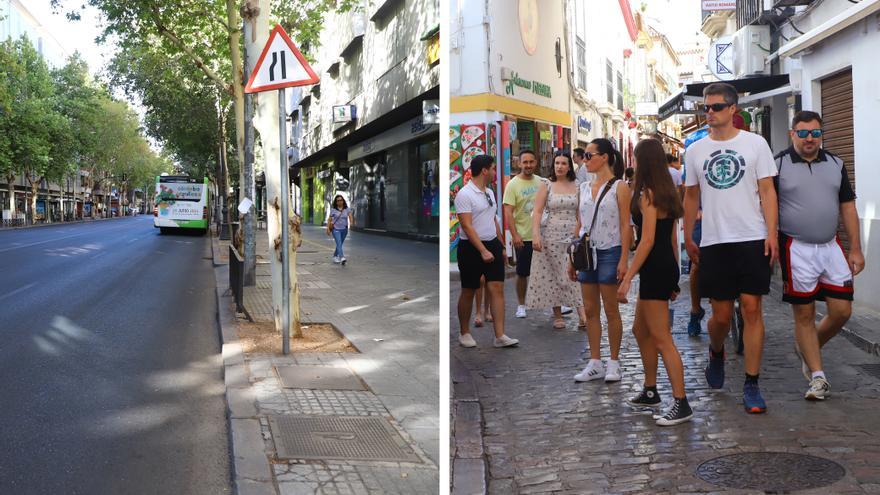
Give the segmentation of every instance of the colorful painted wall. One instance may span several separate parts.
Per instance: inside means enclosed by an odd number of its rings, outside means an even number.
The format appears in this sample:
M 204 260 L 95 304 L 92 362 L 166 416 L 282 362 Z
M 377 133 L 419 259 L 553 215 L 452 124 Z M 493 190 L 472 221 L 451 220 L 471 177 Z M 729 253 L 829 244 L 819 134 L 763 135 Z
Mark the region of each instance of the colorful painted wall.
M 450 126 L 450 227 L 450 262 L 457 262 L 456 255 L 459 238 L 459 226 L 454 204 L 455 195 L 470 179 L 470 162 L 476 156 L 487 153 L 486 130 L 486 124 Z

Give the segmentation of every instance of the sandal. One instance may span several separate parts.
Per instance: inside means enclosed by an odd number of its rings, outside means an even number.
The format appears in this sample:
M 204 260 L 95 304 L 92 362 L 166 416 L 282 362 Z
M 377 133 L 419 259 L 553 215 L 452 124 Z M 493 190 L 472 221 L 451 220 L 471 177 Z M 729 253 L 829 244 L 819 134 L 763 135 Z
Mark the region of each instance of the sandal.
M 553 327 L 556 329 L 564 329 L 566 325 L 565 326 L 565 321 L 561 318 L 557 318 L 555 319 L 554 320 Z
M 485 321 L 490 323 L 494 321 L 493 316 L 492 318 L 491 314 L 487 314 Z
M 477 316 L 474 320 L 474 326 L 477 327 L 482 327 L 483 325 L 483 320 L 478 317 Z
M 586 328 L 587 324 L 587 322 L 582 320 L 580 320 L 578 324 L 578 328 Z

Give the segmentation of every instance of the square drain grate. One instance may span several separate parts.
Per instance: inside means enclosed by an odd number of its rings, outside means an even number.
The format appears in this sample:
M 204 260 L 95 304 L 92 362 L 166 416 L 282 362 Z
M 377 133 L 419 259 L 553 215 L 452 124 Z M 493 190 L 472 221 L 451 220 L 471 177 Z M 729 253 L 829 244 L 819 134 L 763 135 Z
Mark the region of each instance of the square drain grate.
M 381 417 L 374 416 L 366 417 L 285 415 L 283 416 L 270 416 L 269 421 L 278 457 L 284 459 L 308 459 L 323 460 L 330 459 L 376 461 L 423 462 L 388 421 Z
M 325 366 L 299 365 L 275 366 L 284 388 L 309 389 L 338 390 L 355 390 L 359 391 L 366 390 L 364 383 L 353 372 L 346 368 Z
M 876 378 L 880 379 L 880 363 L 874 363 L 870 364 L 865 364 L 857 365 L 857 367 L 861 369 L 861 371 L 867 374 Z

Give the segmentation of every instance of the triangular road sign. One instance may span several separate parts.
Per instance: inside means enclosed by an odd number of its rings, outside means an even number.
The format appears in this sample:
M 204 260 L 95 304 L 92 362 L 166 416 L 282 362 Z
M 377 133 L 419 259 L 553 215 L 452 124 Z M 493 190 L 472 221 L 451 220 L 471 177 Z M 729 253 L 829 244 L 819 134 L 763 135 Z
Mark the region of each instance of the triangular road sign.
M 253 93 L 290 87 L 311 85 L 319 83 L 319 78 L 279 23 L 272 31 L 265 46 L 244 89 L 244 93 Z

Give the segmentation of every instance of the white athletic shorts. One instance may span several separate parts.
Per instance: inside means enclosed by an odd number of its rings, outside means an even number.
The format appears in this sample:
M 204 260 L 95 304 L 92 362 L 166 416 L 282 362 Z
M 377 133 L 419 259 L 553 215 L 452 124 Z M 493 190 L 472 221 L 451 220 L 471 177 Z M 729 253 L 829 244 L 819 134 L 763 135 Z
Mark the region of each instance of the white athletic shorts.
M 800 241 L 780 233 L 780 258 L 783 274 L 784 283 L 783 300 L 793 304 L 805 304 L 828 297 L 836 299 L 853 300 L 853 276 L 841 244 L 838 238 L 823 244 L 813 244 Z

